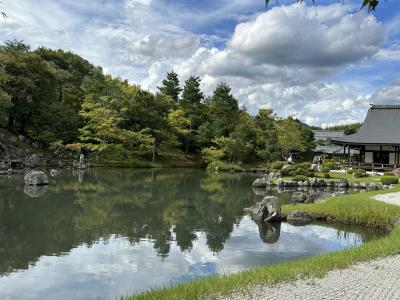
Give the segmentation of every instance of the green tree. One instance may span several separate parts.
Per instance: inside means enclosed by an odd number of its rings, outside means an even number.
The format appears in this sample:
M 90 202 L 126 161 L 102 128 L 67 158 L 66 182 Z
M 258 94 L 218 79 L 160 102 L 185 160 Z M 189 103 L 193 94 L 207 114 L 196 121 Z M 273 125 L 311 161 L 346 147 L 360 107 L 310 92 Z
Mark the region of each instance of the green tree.
M 290 117 L 285 119 L 277 121 L 278 145 L 281 151 L 282 159 L 288 157 L 291 153 L 296 152 L 302 152 L 306 150 L 306 146 L 304 142 L 301 130 L 301 126 L 297 121 Z
M 230 133 L 234 130 L 235 126 L 238 122 L 239 112 L 239 107 L 238 102 L 231 93 L 231 88 L 225 83 L 220 83 L 214 91 L 212 96 L 207 102 L 210 112 L 210 117 L 212 121 L 214 136 L 221 136 L 228 137 Z
M 162 81 L 162 85 L 158 88 L 160 92 L 166 95 L 171 97 L 175 104 L 177 104 L 179 100 L 179 96 L 182 90 L 180 86 L 178 75 L 173 71 L 167 73 L 166 78 Z
M 11 102 L 11 98 L 1 87 L 8 82 L 7 81 L 7 75 L 4 70 L 0 69 L 0 126 L 5 126 L 8 122 L 9 111 L 12 104 Z
M 187 80 L 186 80 L 182 95 L 182 98 L 180 102 L 180 106 L 185 110 L 186 114 L 190 120 L 191 127 L 190 134 L 185 136 L 184 142 L 185 150 L 184 150 L 186 158 L 193 142 L 197 141 L 196 136 L 198 132 L 199 128 L 205 120 L 205 115 L 204 106 L 202 103 L 204 96 L 200 88 L 201 81 L 199 77 L 192 76 Z
M 260 109 L 254 120 L 255 125 L 256 129 L 256 150 L 257 156 L 265 162 L 269 160 L 274 160 L 279 159 L 280 155 L 277 142 L 277 129 L 275 117 L 273 111 L 269 109 Z

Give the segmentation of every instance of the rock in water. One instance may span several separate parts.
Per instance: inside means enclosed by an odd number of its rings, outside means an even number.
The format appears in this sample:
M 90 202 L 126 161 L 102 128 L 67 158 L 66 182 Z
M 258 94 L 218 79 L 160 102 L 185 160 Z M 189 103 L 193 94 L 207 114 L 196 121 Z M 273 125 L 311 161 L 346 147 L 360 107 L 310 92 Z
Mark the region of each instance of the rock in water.
M 261 178 L 259 178 L 254 181 L 252 186 L 255 188 L 264 188 L 270 185 L 271 185 L 271 183 L 269 179 L 265 177 Z
M 313 221 L 313 219 L 312 215 L 307 212 L 303 211 L 292 211 L 294 212 L 290 212 L 287 216 L 287 222 L 292 225 L 299 226 L 305 225 L 308 224 Z
M 257 222 L 272 222 L 281 220 L 281 205 L 280 201 L 277 197 L 273 196 L 266 196 L 262 201 L 257 203 L 252 207 L 244 210 L 250 212 L 253 218 Z
M 30 171 L 24 176 L 25 185 L 32 186 L 48 185 L 48 180 L 47 176 L 44 172 L 40 171 Z
M 50 172 L 50 175 L 53 177 L 57 176 L 58 174 L 59 176 L 59 171 L 58 171 L 54 169 L 53 168 Z

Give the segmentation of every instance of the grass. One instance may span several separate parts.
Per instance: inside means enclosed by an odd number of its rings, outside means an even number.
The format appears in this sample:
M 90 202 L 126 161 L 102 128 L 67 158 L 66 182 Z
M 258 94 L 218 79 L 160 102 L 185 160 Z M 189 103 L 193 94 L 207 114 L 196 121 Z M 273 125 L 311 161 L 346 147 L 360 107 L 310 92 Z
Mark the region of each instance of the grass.
M 320 216 L 330 216 L 341 222 L 388 228 L 392 229 L 391 233 L 380 239 L 369 241 L 358 247 L 301 260 L 291 261 L 271 266 L 261 267 L 231 275 L 216 276 L 188 283 L 151 291 L 138 295 L 122 298 L 123 300 L 174 299 L 213 299 L 221 295 L 228 294 L 235 292 L 244 293 L 259 285 L 276 283 L 309 277 L 323 277 L 329 270 L 346 268 L 357 262 L 359 262 L 400 253 L 400 225 L 397 225 L 400 217 L 400 206 L 386 204 L 372 199 L 374 195 L 400 191 L 400 186 L 388 191 L 380 191 L 366 192 L 326 198 L 324 203 L 297 205 L 286 205 L 282 207 L 282 212 L 287 213 L 293 210 L 305 210 Z
M 355 178 L 350 174 L 340 172 L 330 171 L 329 176 L 330 174 L 331 179 L 345 179 L 349 181 L 360 182 L 368 182 L 379 183 L 382 176 L 370 176 L 362 178 Z

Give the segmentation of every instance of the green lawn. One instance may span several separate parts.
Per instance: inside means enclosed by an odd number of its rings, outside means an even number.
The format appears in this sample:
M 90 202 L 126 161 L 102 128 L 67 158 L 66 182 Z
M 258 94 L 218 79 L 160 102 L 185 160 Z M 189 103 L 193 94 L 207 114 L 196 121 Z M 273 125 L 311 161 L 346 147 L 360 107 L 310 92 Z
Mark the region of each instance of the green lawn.
M 373 195 L 400 191 L 400 186 L 391 190 L 367 192 L 326 198 L 325 202 L 321 203 L 298 205 L 286 205 L 282 207 L 284 213 L 294 210 L 305 210 L 320 216 L 330 216 L 341 222 L 383 227 L 392 229 L 391 233 L 382 238 L 367 242 L 359 247 L 331 253 L 311 258 L 287 262 L 271 266 L 257 268 L 232 275 L 212 277 L 192 282 L 149 292 L 139 295 L 122 298 L 126 300 L 139 299 L 213 299 L 218 295 L 231 293 L 235 291 L 245 293 L 255 286 L 265 284 L 272 284 L 307 277 L 319 277 L 325 275 L 329 270 L 348 267 L 354 263 L 400 253 L 400 225 L 396 225 L 400 217 L 400 207 L 379 202 L 372 199 Z
M 379 183 L 382 176 L 371 176 L 363 178 L 355 178 L 350 174 L 339 172 L 332 171 L 328 174 L 330 174 L 331 179 L 347 179 L 348 181 L 363 182 L 370 182 Z

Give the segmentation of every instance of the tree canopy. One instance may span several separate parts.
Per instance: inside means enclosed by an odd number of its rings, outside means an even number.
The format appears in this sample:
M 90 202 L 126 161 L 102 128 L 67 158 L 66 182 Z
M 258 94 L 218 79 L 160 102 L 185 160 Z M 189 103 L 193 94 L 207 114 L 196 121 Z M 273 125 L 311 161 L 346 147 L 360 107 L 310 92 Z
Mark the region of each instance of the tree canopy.
M 206 163 L 216 160 L 223 160 L 230 163 L 237 163 L 249 161 L 259 161 L 266 162 L 284 157 L 290 152 L 302 153 L 308 151 L 313 138 L 300 121 L 289 118 L 281 120 L 269 109 L 261 109 L 257 115 L 253 116 L 240 106 L 229 85 L 223 82 L 217 85 L 211 95 L 205 96 L 201 88 L 201 78 L 197 76 L 188 77 L 181 87 L 179 75 L 173 71 L 167 73 L 156 94 L 120 78 L 104 74 L 102 67 L 97 67 L 74 53 L 44 48 L 33 50 L 26 44 L 20 41 L 9 41 L 0 46 L 0 126 L 58 151 L 64 147 L 66 151 L 86 152 L 97 159 L 157 161 L 162 158 L 186 159 L 203 157 Z

